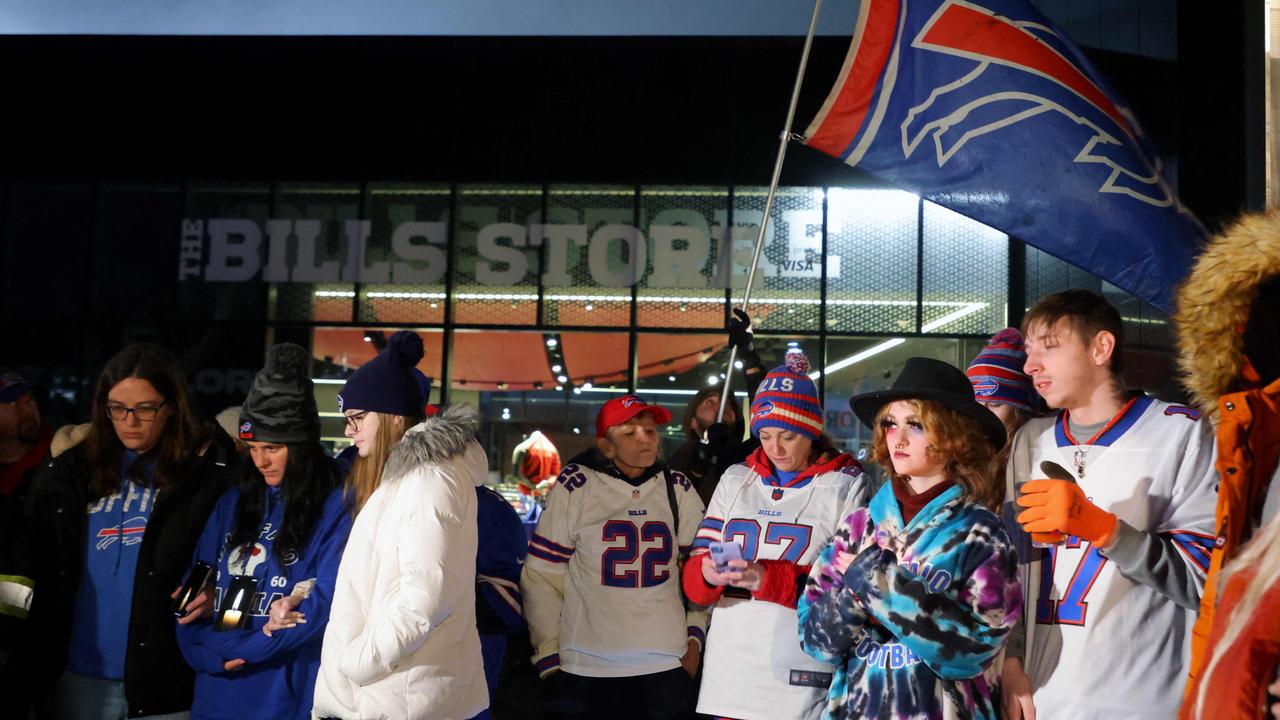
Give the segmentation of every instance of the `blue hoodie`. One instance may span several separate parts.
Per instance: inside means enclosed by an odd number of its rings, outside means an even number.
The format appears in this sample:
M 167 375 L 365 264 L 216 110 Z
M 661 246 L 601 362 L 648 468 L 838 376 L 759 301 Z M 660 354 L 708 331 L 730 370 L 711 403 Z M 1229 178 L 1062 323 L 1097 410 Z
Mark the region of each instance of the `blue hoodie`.
M 248 720 L 254 718 L 310 718 L 321 647 L 339 565 L 352 522 L 339 488 L 331 492 L 304 550 L 283 566 L 271 549 L 284 515 L 284 504 L 279 488 L 268 488 L 261 532 L 249 558 L 242 564 L 237 551 L 228 552 L 227 541 L 234 527 L 239 488 L 232 488 L 223 495 L 209 519 L 193 557 L 217 567 L 215 611 L 212 617 L 178 628 L 179 643 L 185 660 L 197 671 L 192 718 Z M 258 592 L 254 599 L 250 629 L 215 632 L 211 623 L 222 603 L 232 575 L 248 574 L 258 579 Z M 310 595 L 297 609 L 305 614 L 307 622 L 268 637 L 262 633 L 272 601 L 290 593 L 297 582 L 316 578 Z M 224 672 L 224 662 L 243 658 L 247 665 L 235 671 Z
M 86 546 L 83 576 L 75 598 L 68 669 L 76 675 L 121 681 L 125 676 L 125 660 L 136 568 L 144 534 L 157 498 L 154 488 L 154 463 L 136 465 L 137 453 L 126 450 L 123 456 L 120 487 L 117 492 L 89 504 L 87 511 Z

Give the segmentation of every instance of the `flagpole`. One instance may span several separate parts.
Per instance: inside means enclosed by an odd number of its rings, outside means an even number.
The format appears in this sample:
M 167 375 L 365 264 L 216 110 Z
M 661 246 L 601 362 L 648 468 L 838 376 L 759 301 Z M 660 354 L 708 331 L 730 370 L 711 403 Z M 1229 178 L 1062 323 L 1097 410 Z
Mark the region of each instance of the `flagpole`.
M 765 236 L 788 144 L 791 138 L 794 116 L 823 0 L 814 0 L 811 20 L 803 47 L 798 70 L 796 74 L 784 127 L 781 134 L 770 184 L 741 304 L 743 312 L 747 312 L 760 257 L 762 253 Z M 731 395 L 731 385 L 737 357 L 737 346 L 731 346 L 716 422 L 722 422 L 728 399 Z M 725 242 L 732 242 L 727 232 Z

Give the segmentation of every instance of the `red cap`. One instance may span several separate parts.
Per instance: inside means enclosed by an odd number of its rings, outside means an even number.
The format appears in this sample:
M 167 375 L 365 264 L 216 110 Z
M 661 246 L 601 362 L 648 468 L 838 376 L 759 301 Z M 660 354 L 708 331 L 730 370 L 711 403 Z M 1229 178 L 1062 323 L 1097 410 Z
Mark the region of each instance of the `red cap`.
M 635 395 L 626 395 L 609 400 L 603 406 L 596 420 L 596 433 L 598 438 L 603 438 L 609 428 L 625 423 L 641 413 L 646 412 L 651 412 L 656 423 L 661 424 L 669 423 L 672 418 L 671 413 L 663 407 L 656 405 L 651 405 Z

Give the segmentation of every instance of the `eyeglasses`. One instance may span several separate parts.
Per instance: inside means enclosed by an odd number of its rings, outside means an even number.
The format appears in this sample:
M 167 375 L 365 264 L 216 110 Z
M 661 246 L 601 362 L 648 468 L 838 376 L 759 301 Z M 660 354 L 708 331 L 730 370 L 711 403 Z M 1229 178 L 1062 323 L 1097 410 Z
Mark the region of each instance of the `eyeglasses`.
M 361 424 L 369 411 L 364 411 L 344 416 L 344 422 L 345 426 L 350 428 L 354 432 L 359 432 Z
M 105 412 L 110 419 L 117 421 L 125 421 L 131 412 L 140 422 L 150 422 L 155 420 L 166 402 L 162 401 L 157 405 L 143 405 L 135 407 L 128 407 L 118 404 L 108 404 L 105 408 Z

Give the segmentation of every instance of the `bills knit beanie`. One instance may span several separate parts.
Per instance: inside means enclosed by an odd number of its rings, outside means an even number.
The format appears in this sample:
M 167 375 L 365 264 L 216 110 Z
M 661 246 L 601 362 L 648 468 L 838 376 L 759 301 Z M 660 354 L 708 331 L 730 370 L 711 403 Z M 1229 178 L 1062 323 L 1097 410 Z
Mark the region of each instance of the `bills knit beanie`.
M 309 357 L 306 350 L 296 344 L 282 343 L 269 347 L 265 366 L 255 377 L 249 393 L 240 411 L 240 423 L 237 435 L 241 440 L 284 444 L 317 442 L 321 433 L 313 383 L 309 376 Z
M 823 429 L 822 410 L 815 384 L 807 375 L 810 365 L 804 354 L 798 350 L 790 350 L 787 354 L 783 365 L 769 372 L 762 381 L 750 409 L 752 434 L 758 436 L 761 429 L 772 427 L 795 432 L 815 440 L 821 435 Z
M 1020 332 L 1014 328 L 1007 328 L 995 334 L 970 365 L 966 373 L 974 389 L 975 399 L 979 401 L 1006 404 L 1029 412 L 1033 411 L 1033 405 L 1035 396 L 1032 381 L 1023 371 L 1027 356 Z

